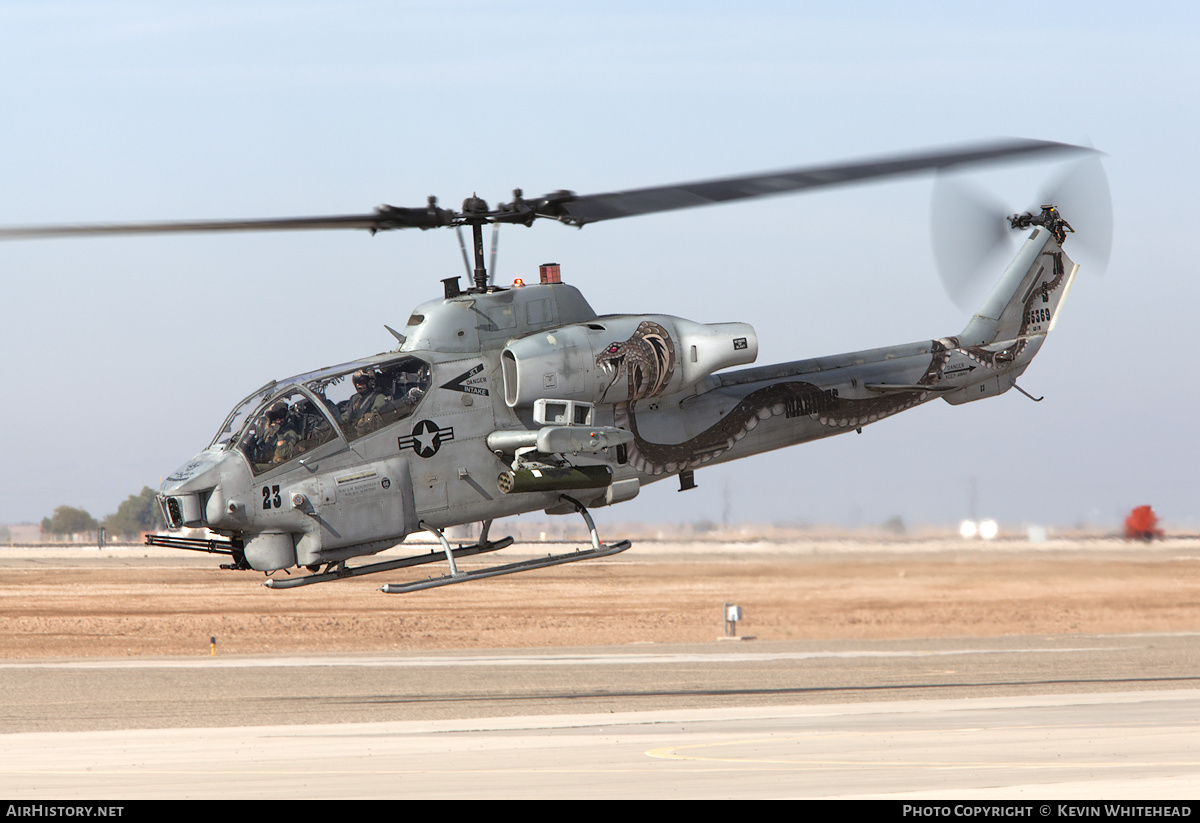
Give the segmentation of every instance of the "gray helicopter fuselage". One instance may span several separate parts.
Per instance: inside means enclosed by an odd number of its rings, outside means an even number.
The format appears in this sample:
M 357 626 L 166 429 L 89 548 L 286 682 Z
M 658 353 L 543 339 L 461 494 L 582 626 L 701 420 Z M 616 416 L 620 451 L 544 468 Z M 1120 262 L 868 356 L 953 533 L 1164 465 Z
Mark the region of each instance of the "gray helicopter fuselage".
M 568 284 L 552 283 L 460 294 L 425 303 L 412 312 L 396 351 L 270 384 L 237 406 L 209 448 L 165 480 L 160 496 L 171 527 L 201 527 L 241 541 L 248 566 L 264 571 L 333 563 L 383 550 L 418 532 L 541 510 L 560 513 L 618 503 L 635 497 L 641 485 L 717 463 L 857 429 L 940 396 L 955 404 L 998 394 L 1010 388 L 1037 352 L 1076 271 L 1049 230 L 1036 228 L 983 307 L 959 337 L 734 371 L 727 368 L 753 363 L 758 351 L 754 330 L 744 323 L 702 324 L 664 315 L 596 315 L 578 290 Z

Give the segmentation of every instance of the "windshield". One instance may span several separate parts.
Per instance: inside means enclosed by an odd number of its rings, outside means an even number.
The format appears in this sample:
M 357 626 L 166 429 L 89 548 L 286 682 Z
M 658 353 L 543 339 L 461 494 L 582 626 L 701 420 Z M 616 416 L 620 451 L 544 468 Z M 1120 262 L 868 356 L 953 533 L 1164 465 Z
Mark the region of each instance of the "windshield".
M 309 381 L 304 386 L 317 396 L 336 419 L 343 433 L 351 441 L 391 424 L 410 415 L 428 390 L 430 379 L 430 368 L 425 362 L 413 357 L 404 357 L 396 361 L 363 368 Z
M 219 431 L 210 444 L 210 448 L 218 446 L 225 446 L 241 432 L 247 421 L 249 415 L 261 405 L 265 399 L 277 389 L 276 381 L 271 382 L 240 402 L 230 413 Z
M 231 442 L 233 432 L 240 432 L 236 446 L 245 456 L 256 475 L 296 458 L 341 436 L 351 442 L 409 416 L 428 390 L 431 377 L 429 365 L 417 357 L 378 357 L 306 374 L 264 387 L 236 407 L 215 439 L 214 446 Z
M 246 430 L 238 443 L 238 447 L 250 462 L 252 470 L 257 474 L 297 457 L 338 437 L 336 430 L 314 401 L 305 392 L 295 389 L 282 395 L 276 395 Z

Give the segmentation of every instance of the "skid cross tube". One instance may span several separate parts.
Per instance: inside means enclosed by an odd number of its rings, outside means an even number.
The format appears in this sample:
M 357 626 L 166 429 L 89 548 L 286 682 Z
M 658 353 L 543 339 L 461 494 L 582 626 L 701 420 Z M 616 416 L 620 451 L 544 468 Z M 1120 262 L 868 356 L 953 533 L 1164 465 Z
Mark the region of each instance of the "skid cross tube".
M 295 578 L 283 579 L 274 578 L 263 583 L 266 587 L 274 589 L 293 588 L 323 582 L 359 576 L 437 562 L 445 558 L 444 550 L 435 550 L 423 555 L 419 555 L 352 568 L 346 567 L 344 563 L 333 564 L 324 572 Z M 499 550 L 509 546 L 514 542 L 511 536 L 493 542 L 486 542 L 486 530 L 478 543 L 453 550 L 458 557 L 470 556 Z
M 521 572 L 574 562 L 605 557 L 620 553 L 631 547 L 631 542 L 626 539 L 617 543 L 602 547 L 600 550 L 591 549 L 527 560 L 488 568 L 472 572 L 460 572 L 457 577 L 448 575 L 407 584 L 385 584 L 380 590 L 386 593 L 406 593 Z
M 624 540 L 608 545 L 601 543 L 594 521 L 583 504 L 567 495 L 560 495 L 560 500 L 572 504 L 577 512 L 582 515 L 588 527 L 593 548 L 510 563 L 469 572 L 459 571 L 453 560 L 453 555 L 444 539 L 446 553 L 451 565 L 450 573 L 442 576 L 405 584 L 385 584 L 380 590 L 390 594 L 407 593 L 510 574 L 586 560 L 602 558 L 620 553 L 631 547 L 631 541 Z M 487 521 L 481 536 L 481 544 L 485 540 L 490 521 Z M 461 557 L 465 553 L 460 550 L 456 553 Z

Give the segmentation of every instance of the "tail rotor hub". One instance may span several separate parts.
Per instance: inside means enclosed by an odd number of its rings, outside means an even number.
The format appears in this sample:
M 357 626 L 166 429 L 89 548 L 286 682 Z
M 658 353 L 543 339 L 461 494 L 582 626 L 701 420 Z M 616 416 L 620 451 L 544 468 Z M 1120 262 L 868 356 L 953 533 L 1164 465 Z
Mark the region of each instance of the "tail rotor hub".
M 1043 226 L 1051 232 L 1060 245 L 1064 243 L 1067 233 L 1074 233 L 1074 230 L 1053 204 L 1042 204 L 1041 213 L 1035 216 L 1032 212 L 1011 215 L 1008 219 L 1012 229 L 1017 230 L 1027 229 L 1033 226 Z

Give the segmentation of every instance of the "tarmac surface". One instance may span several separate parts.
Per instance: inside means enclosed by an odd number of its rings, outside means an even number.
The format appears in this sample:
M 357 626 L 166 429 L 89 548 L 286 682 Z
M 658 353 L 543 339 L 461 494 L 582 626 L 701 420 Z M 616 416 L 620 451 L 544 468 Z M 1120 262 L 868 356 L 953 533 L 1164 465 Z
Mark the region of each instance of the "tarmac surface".
M 857 609 L 841 582 L 861 578 L 867 598 L 878 598 L 875 581 L 891 580 L 899 623 L 866 623 L 877 636 L 776 638 L 787 621 L 759 624 L 758 640 L 718 641 L 709 588 L 692 578 L 704 598 L 704 640 L 545 646 L 536 630 L 523 646 L 378 648 L 351 652 L 222 653 L 32 656 L 13 631 L 0 646 L 0 787 L 13 799 L 476 797 L 484 798 L 831 797 L 1050 799 L 1189 799 L 1200 795 L 1200 593 L 1194 583 L 1200 552 L 1193 544 L 1173 544 L 1145 554 L 1114 546 L 1091 549 L 1086 563 L 1075 546 L 1033 558 L 1025 549 L 983 558 L 971 551 L 861 552 L 835 558 L 805 554 L 775 557 L 777 578 L 817 580 L 800 604 Z M 896 636 L 924 624 L 905 616 L 925 574 L 960 609 L 949 575 L 957 569 L 964 587 L 981 576 L 997 578 L 979 591 L 1016 592 L 998 569 L 1047 572 L 1025 583 L 1039 592 L 1049 578 L 1062 589 L 1039 616 L 1017 602 L 1020 625 L 965 620 L 935 636 Z M 4 621 L 70 619 L 72 591 L 64 587 L 57 612 L 35 575 L 13 585 L 16 572 L 66 576 L 75 561 L 0 554 L 7 581 L 0 589 Z M 1054 620 L 1065 602 L 1075 623 L 1108 622 L 1125 607 L 1110 598 L 1109 574 L 1154 602 L 1145 611 L 1161 621 L 1152 631 L 1020 631 Z M 626 568 L 629 581 L 649 576 L 669 603 L 678 596 L 672 564 L 731 570 L 719 557 L 669 554 Z M 160 587 L 176 587 L 174 563 L 136 557 L 110 569 L 89 558 L 83 568 L 100 590 L 151 569 Z M 580 564 L 582 573 L 539 572 L 516 578 L 516 592 L 542 573 L 564 597 L 604 599 L 613 580 L 588 577 L 600 564 Z M 95 599 L 81 609 L 98 628 L 138 609 L 140 588 Z M 296 612 L 288 593 L 270 592 L 271 604 L 292 614 L 306 632 L 343 630 L 315 610 Z M 484 581 L 469 596 L 507 601 L 513 590 Z M 418 605 L 434 613 L 462 603 L 434 598 Z M 373 590 L 394 613 L 416 608 Z M 226 597 L 248 585 L 235 576 L 220 583 Z M 999 615 L 998 600 L 979 596 L 979 609 Z M 829 621 L 826 634 L 864 623 Z M 1071 569 L 1075 585 L 1064 586 L 1055 568 Z M 355 600 L 358 589 L 342 588 L 336 600 Z M 886 596 L 872 607 L 883 616 L 891 610 Z M 345 580 L 316 590 L 363 585 Z M 929 599 L 935 618 L 947 604 Z M 477 605 L 486 622 L 501 616 Z M 634 603 L 630 625 L 643 625 Z

